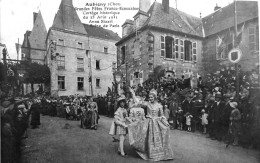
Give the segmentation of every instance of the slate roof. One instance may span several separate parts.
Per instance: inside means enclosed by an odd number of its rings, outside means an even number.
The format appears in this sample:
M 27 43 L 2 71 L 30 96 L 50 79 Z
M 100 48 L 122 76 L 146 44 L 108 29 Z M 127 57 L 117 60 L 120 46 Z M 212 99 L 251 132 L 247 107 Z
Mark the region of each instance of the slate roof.
M 85 29 L 89 36 L 105 39 L 111 39 L 109 40 L 119 41 L 121 38 L 118 36 L 119 35 L 110 30 L 102 28 L 103 27 L 99 27 L 87 24 L 82 23 Z
M 41 12 L 40 10 L 37 14 L 37 16 L 34 23 L 33 28 L 29 37 L 29 41 L 31 48 L 39 49 L 43 49 L 47 48 L 45 46 L 45 41 L 47 36 L 47 32 L 42 16 Z
M 184 33 L 196 36 L 202 37 L 202 22 L 200 18 L 190 15 L 176 9 L 170 7 L 169 9 L 169 13 L 166 13 L 163 9 L 163 8 L 162 4 L 155 1 L 153 5 L 151 7 L 148 12 L 148 14 L 151 14 L 150 18 L 146 21 L 144 25 L 155 26 L 155 27 L 164 28 L 170 30 Z
M 82 24 L 72 3 L 72 0 L 62 0 L 60 4 L 59 9 L 55 16 L 52 27 L 60 29 L 68 30 L 83 34 L 87 34 Z
M 205 33 L 205 36 L 208 36 L 229 28 L 234 26 L 234 3 L 229 4 L 231 5 L 226 6 L 203 18 L 202 19 L 204 29 Z M 239 24 L 241 23 L 249 20 L 258 17 L 258 6 L 257 1 L 237 1 L 236 3 L 237 17 L 237 23 Z

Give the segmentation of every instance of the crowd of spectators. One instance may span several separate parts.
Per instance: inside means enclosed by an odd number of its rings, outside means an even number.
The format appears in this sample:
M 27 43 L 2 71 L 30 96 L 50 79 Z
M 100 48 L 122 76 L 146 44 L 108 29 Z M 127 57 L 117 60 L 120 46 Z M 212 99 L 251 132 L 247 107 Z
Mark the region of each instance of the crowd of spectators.
M 239 87 L 237 91 L 236 74 L 234 69 L 223 69 L 215 73 L 209 74 L 204 77 L 194 78 L 185 78 L 177 79 L 173 76 L 164 77 L 156 81 L 152 80 L 148 80 L 143 83 L 133 87 L 137 96 L 143 97 L 143 100 L 148 100 L 149 91 L 154 88 L 158 93 L 158 101 L 164 106 L 164 113 L 168 120 L 172 129 L 177 129 L 189 132 L 200 132 L 208 135 L 209 138 L 224 142 L 228 144 L 239 145 L 247 147 L 260 149 L 260 107 L 259 82 L 258 71 L 246 72 L 239 71 Z M 92 97 L 79 95 L 59 97 L 42 96 L 33 97 L 28 100 L 18 102 L 12 101 L 1 101 L 1 138 L 2 136 L 1 145 L 2 162 L 16 162 L 19 157 L 20 153 L 21 140 L 27 137 L 26 132 L 29 122 L 29 116 L 31 115 L 30 125 L 36 129 L 40 124 L 40 114 L 65 118 L 69 120 L 82 120 L 82 111 L 87 109 Z M 119 95 L 115 95 L 112 91 L 108 91 L 107 95 L 94 97 L 93 100 L 97 105 L 96 111 L 101 115 L 113 117 L 116 110 L 117 99 Z M 121 91 L 125 94 L 127 103 L 131 102 L 131 94 L 128 88 L 123 86 Z
M 254 70 L 250 72 L 242 72 L 240 69 L 238 73 L 239 86 L 237 91 L 236 72 L 234 69 L 223 69 L 221 70 L 203 77 L 199 77 L 197 81 L 195 78 L 185 78 L 183 75 L 181 79 L 177 79 L 171 76 L 161 78 L 155 82 L 151 80 L 139 85 L 135 88 L 136 94 L 148 100 L 149 90 L 156 89 L 158 93 L 158 101 L 164 106 L 165 112 L 169 118 L 172 129 L 178 129 L 195 132 L 196 131 L 200 131 L 203 133 L 209 134 L 209 138 L 224 142 L 228 144 L 233 143 L 233 145 L 240 145 L 253 148 L 260 148 L 260 142 L 258 138 L 260 137 L 260 102 L 259 104 L 260 95 L 258 71 Z M 238 90 L 238 95 L 236 94 Z
M 31 128 L 37 128 L 40 124 L 40 114 L 37 106 L 38 104 L 37 100 L 35 99 L 20 99 L 8 98 L 10 99 L 3 98 L 1 101 L 0 110 L 1 108 L 1 162 L 6 163 L 14 163 L 19 162 L 19 161 L 21 154 L 21 146 L 25 146 L 24 145 L 21 140 L 28 137 L 27 133 L 27 129 L 29 126 L 29 124 L 33 127 Z M 29 122 L 29 118 L 31 116 L 30 120 L 31 119 L 30 123 Z

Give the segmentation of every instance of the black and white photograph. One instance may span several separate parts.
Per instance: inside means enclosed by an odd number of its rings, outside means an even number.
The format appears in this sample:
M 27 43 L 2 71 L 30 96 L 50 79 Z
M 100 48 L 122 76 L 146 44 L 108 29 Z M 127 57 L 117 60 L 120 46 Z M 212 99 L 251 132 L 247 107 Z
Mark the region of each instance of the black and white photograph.
M 259 0 L 116 0 L 0 0 L 0 100 L 1 122 L 1 163 L 146 163 L 150 162 L 179 163 L 260 163 L 260 75 L 259 34 Z

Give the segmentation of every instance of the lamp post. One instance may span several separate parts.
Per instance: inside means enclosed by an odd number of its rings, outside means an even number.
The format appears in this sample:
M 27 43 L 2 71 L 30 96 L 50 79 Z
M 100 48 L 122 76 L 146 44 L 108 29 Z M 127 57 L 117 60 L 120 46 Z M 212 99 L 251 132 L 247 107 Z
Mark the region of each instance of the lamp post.
M 58 80 L 57 74 L 56 74 L 58 70 L 57 60 L 57 56 L 59 56 L 59 55 L 57 52 L 55 55 L 56 49 L 56 41 L 53 40 L 52 39 L 48 45 L 46 53 L 47 53 L 46 58 L 50 50 L 50 58 L 51 74 L 50 78 L 51 76 L 50 91 L 51 95 L 53 95 L 57 93 L 58 92 L 58 88 L 56 88 L 55 83 L 57 83 L 57 78 Z
M 118 84 L 121 80 L 121 73 L 119 72 L 114 72 L 115 88 L 116 95 L 118 95 Z

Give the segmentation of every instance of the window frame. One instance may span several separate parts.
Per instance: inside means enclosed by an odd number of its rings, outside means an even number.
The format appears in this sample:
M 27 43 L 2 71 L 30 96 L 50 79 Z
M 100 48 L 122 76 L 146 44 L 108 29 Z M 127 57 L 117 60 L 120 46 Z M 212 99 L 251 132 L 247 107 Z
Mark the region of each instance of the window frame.
M 101 68 L 100 68 L 101 66 L 100 66 L 100 62 L 101 60 L 96 60 L 96 70 L 101 70 Z M 99 65 L 97 66 L 97 65 Z M 98 63 L 98 64 L 97 63 Z
M 77 57 L 77 71 L 81 71 L 80 72 L 84 71 L 84 58 L 82 57 Z M 79 58 L 82 62 L 82 63 L 79 62 Z M 81 65 L 81 66 L 80 67 L 80 65 Z
M 80 91 L 84 91 L 84 77 L 77 77 L 77 90 Z M 79 86 L 80 82 L 82 84 L 82 88 L 80 90 Z
M 64 55 L 58 55 L 57 58 L 57 64 L 58 70 L 65 70 L 65 57 Z M 63 60 L 60 58 L 64 58 Z M 62 63 L 63 63 L 63 64 L 62 65 Z
M 60 38 L 58 38 L 57 41 L 57 45 L 61 46 L 65 46 L 65 40 Z M 62 40 L 62 45 L 61 43 Z
M 100 78 L 96 78 L 96 88 L 101 88 L 101 79 Z
M 58 76 L 58 81 L 57 79 L 58 83 L 58 90 L 65 90 L 66 86 L 65 85 L 65 76 Z M 62 88 L 63 85 L 64 88 Z M 62 79 L 61 80 L 61 78 L 62 78 Z
M 104 53 L 107 54 L 108 54 L 108 47 L 104 47 Z
M 84 43 L 83 42 L 77 42 L 77 47 L 78 49 L 85 49 L 83 48 L 84 47 Z M 80 46 L 82 46 L 80 47 Z M 81 45 L 80 44 L 81 44 Z

